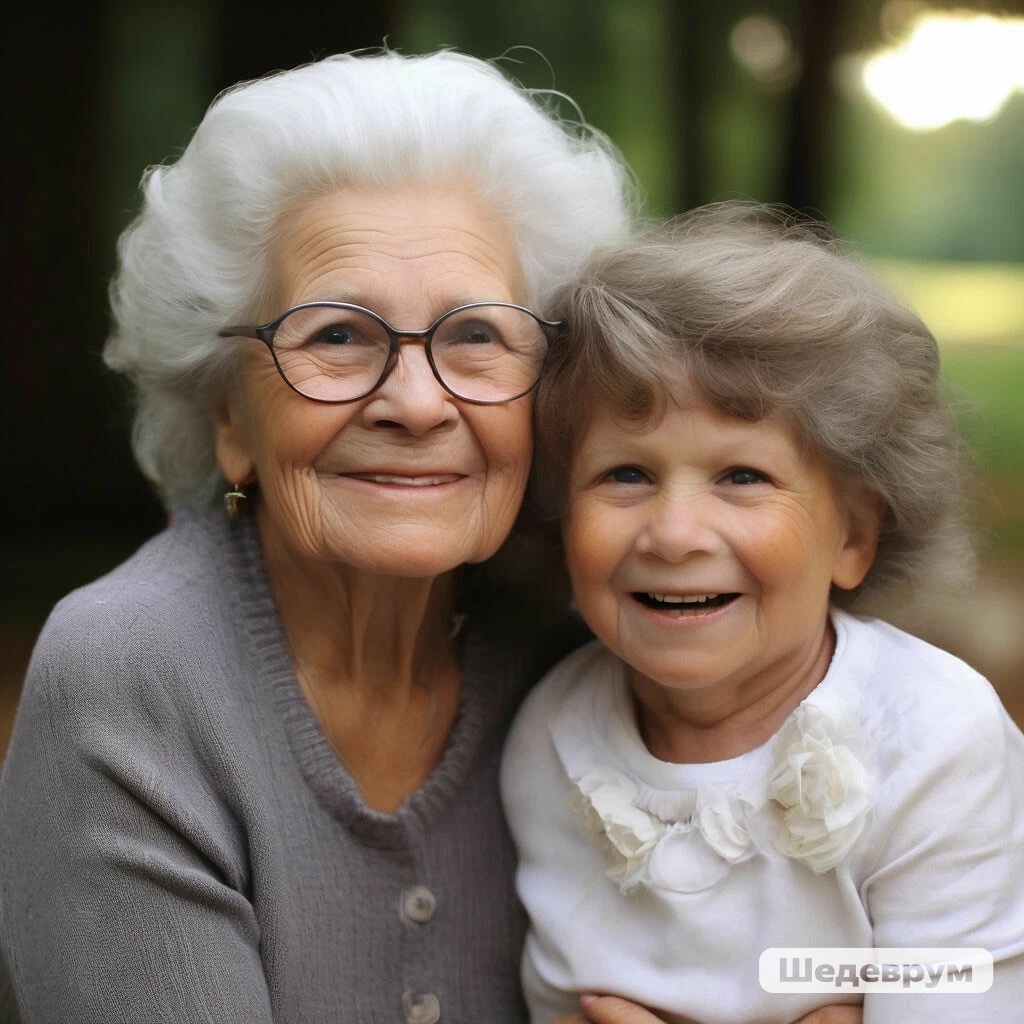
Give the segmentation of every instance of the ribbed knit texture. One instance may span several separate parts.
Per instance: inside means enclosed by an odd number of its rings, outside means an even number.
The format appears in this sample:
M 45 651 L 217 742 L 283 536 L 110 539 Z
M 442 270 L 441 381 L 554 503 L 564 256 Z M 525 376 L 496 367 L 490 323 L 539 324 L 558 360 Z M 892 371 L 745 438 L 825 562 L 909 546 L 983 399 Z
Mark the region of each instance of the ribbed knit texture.
M 0 1020 L 40 1024 L 172 1024 L 330 1024 L 406 1021 L 403 993 L 436 995 L 444 1022 L 519 1022 L 525 1017 L 517 983 L 523 919 L 513 891 L 513 857 L 498 798 L 497 764 L 507 723 L 527 687 L 577 636 L 563 634 L 543 645 L 527 634 L 483 641 L 471 616 L 466 626 L 461 710 L 441 764 L 394 815 L 370 811 L 334 754 L 295 679 L 251 521 L 230 526 L 218 515 L 180 511 L 167 529 L 111 574 L 63 599 L 51 614 L 34 652 L 0 784 L 0 947 L 6 978 L 0 978 Z M 432 920 L 420 925 L 402 916 L 402 892 L 425 884 L 438 900 Z

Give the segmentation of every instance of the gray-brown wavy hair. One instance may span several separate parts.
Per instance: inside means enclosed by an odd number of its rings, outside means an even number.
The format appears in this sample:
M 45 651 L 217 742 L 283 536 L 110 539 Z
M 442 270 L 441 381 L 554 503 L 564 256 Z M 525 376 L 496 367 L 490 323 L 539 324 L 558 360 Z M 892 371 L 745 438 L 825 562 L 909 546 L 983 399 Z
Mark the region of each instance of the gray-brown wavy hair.
M 822 223 L 802 220 L 783 208 L 730 201 L 701 208 L 594 258 L 562 300 L 560 314 L 569 321 L 568 333 L 553 352 L 538 395 L 535 495 L 547 515 L 561 515 L 565 510 L 569 464 L 582 439 L 594 398 L 615 402 L 627 416 L 642 420 L 658 411 L 671 380 L 683 378 L 713 408 L 751 422 L 776 413 L 796 426 L 805 443 L 825 458 L 841 496 L 870 493 L 881 497 L 886 507 L 877 556 L 865 580 L 854 592 L 835 591 L 835 602 L 861 610 L 911 595 L 914 587 L 965 583 L 974 565 L 972 536 L 965 525 L 974 472 L 957 427 L 956 408 L 941 379 L 938 347 L 928 328 Z

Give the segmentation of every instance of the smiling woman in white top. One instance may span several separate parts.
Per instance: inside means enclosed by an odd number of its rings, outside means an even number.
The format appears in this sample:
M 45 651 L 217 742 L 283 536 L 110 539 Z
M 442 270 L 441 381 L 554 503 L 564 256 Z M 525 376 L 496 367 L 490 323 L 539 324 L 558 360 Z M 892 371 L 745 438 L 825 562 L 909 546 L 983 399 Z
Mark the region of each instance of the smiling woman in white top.
M 971 566 L 970 536 L 963 524 L 968 464 L 940 378 L 937 345 L 926 327 L 818 225 L 801 224 L 778 209 L 721 203 L 595 258 L 561 304 L 570 327 L 555 349 L 538 398 L 538 485 L 561 530 L 575 602 L 597 638 L 566 657 L 529 696 L 513 727 L 503 760 L 502 793 L 519 856 L 518 888 L 531 920 L 522 972 L 533 1024 L 548 1024 L 602 982 L 673 1020 L 720 1024 L 780 1024 L 837 998 L 864 1005 L 864 1022 L 986 1022 L 1017 1019 L 1024 996 L 1024 740 L 988 683 L 963 662 L 870 615 L 882 604 L 963 580 Z M 995 960 L 994 980 L 953 996 L 923 982 L 894 993 L 840 966 L 879 948 L 977 950 Z M 775 985 L 761 973 L 763 952 L 852 947 L 840 965 L 824 959 L 829 992 L 808 985 L 806 958 L 769 957 Z

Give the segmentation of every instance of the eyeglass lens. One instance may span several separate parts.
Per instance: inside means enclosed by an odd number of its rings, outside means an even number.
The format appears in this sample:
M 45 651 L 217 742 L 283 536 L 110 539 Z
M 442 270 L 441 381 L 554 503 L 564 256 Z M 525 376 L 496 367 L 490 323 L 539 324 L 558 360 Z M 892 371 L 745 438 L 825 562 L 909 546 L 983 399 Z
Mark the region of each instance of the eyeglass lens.
M 455 395 L 472 401 L 503 402 L 529 391 L 538 380 L 547 350 L 547 338 L 535 317 L 522 309 L 498 305 L 483 305 L 451 313 L 437 324 L 429 345 L 434 365 L 444 385 Z M 327 401 L 344 401 L 361 397 L 374 388 L 385 368 L 392 343 L 384 325 L 368 313 L 353 309 L 314 305 L 293 310 L 279 323 L 273 338 L 273 350 L 282 374 L 293 388 L 311 398 Z

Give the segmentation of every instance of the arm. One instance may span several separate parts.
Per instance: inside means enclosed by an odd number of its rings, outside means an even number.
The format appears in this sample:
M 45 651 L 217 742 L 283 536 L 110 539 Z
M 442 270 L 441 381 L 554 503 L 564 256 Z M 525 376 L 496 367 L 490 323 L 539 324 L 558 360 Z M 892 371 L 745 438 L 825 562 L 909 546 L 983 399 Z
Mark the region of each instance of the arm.
M 865 1021 L 874 1024 L 922 1024 L 950 1020 L 963 1024 L 1015 1019 L 1024 996 L 1024 893 L 1019 882 L 1024 875 L 1024 738 L 979 676 L 965 681 L 963 700 L 934 709 L 932 735 L 905 738 L 900 764 L 889 777 L 879 801 L 874 858 L 861 889 L 873 922 L 875 947 L 981 947 L 992 953 L 995 963 L 993 986 L 987 993 L 938 997 L 921 993 L 865 995 Z
M 216 787 L 216 772 L 204 759 L 203 743 L 191 733 L 172 692 L 190 689 L 180 659 L 164 658 L 156 643 L 141 648 L 138 636 L 100 637 L 92 622 L 62 623 L 44 633 L 30 669 L 0 788 L 0 946 L 9 976 L 10 994 L 25 1024 L 76 1024 L 81 1021 L 270 1024 L 270 999 L 259 953 L 260 930 L 246 892 L 243 836 Z

